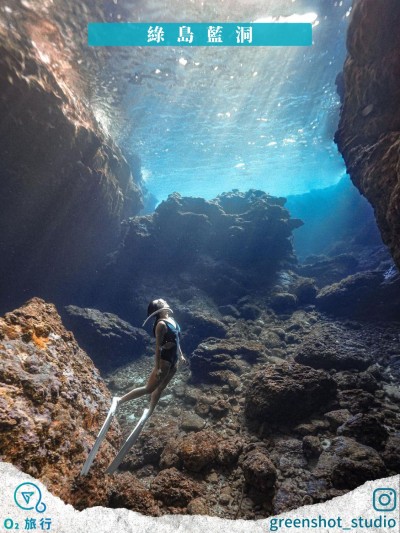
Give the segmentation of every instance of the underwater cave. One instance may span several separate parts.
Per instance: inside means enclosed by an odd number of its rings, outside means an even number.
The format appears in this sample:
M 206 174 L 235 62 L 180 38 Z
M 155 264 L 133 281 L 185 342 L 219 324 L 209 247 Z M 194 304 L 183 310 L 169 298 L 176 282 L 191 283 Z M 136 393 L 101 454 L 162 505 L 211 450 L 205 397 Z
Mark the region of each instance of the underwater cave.
M 207 515 L 230 519 L 260 519 L 341 496 L 369 481 L 400 474 L 400 31 L 400 4 L 395 0 L 306 0 L 201 2 L 145 2 L 140 0 L 64 1 L 0 1 L 0 258 L 0 452 L 2 459 L 42 482 L 51 492 L 79 510 L 95 506 L 122 507 L 153 516 L 168 514 Z M 199 20 L 306 22 L 313 25 L 313 45 L 308 47 L 211 48 L 203 47 L 89 47 L 85 38 L 88 21 Z M 143 327 L 151 300 L 165 298 L 182 330 L 179 343 L 189 364 L 179 366 L 136 442 L 112 477 L 104 472 L 150 402 L 147 394 L 120 406 L 88 476 L 79 476 L 113 399 L 145 385 L 154 365 L 155 341 L 150 327 Z

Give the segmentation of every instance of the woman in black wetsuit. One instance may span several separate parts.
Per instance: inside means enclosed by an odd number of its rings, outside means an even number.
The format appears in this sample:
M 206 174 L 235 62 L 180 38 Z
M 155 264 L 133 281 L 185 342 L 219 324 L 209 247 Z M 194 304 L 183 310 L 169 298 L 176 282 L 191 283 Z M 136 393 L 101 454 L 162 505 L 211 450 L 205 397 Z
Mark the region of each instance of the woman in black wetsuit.
M 143 325 L 153 316 L 156 318 L 153 328 L 153 333 L 156 338 L 155 361 L 155 365 L 145 386 L 134 389 L 119 399 L 119 405 L 133 399 L 135 399 L 146 394 L 151 394 L 150 410 L 149 415 L 153 412 L 160 398 L 162 392 L 175 374 L 177 367 L 178 358 L 183 362 L 187 362 L 181 350 L 179 340 L 180 330 L 179 326 L 173 318 L 168 315 L 173 312 L 166 301 L 162 299 L 158 299 L 151 302 L 148 307 L 147 318 Z

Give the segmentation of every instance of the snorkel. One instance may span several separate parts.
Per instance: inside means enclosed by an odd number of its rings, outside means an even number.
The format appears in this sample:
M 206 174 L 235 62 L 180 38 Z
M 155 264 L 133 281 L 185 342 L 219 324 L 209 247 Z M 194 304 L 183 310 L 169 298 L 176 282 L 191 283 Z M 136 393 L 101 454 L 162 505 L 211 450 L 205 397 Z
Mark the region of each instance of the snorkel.
M 166 310 L 172 313 L 173 315 L 173 310 L 169 307 L 167 303 L 165 301 L 165 305 L 162 306 L 164 307 L 160 307 L 150 314 L 148 316 L 144 322 L 142 326 L 143 328 L 148 321 L 148 320 L 160 313 L 162 311 Z

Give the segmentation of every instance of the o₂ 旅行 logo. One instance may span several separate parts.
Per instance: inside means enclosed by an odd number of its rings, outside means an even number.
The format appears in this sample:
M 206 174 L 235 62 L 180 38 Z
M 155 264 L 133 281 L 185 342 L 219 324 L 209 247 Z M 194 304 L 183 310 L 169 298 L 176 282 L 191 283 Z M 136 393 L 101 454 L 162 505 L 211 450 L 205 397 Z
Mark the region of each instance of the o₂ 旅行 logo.
M 39 513 L 43 513 L 47 508 L 46 504 L 42 500 L 42 494 L 40 488 L 35 484 L 30 482 L 26 482 L 21 484 L 15 489 L 14 494 L 14 501 L 18 507 L 24 510 L 34 510 Z
M 376 488 L 373 493 L 373 508 L 377 511 L 387 512 L 394 511 L 397 506 L 397 496 L 396 491 L 392 488 Z

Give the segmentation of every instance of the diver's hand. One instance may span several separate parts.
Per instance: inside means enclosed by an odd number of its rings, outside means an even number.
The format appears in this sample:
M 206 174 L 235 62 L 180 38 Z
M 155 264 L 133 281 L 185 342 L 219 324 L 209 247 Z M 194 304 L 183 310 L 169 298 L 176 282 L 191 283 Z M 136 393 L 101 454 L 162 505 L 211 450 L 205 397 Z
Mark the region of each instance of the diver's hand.
M 180 360 L 181 364 L 183 364 L 187 365 L 188 363 L 187 359 L 186 358 L 182 352 L 180 355 Z

